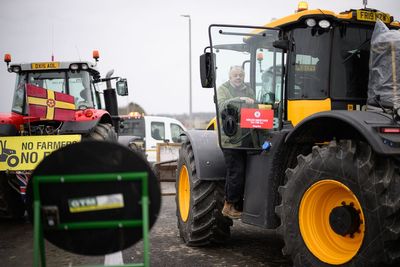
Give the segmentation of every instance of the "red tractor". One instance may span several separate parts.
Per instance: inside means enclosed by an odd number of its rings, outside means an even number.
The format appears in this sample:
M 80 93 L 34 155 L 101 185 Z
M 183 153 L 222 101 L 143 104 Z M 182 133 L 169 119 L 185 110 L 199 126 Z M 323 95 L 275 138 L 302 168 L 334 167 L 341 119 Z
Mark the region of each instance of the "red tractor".
M 32 171 L 45 156 L 57 149 L 72 143 L 91 139 L 117 142 L 119 123 L 116 92 L 122 96 L 128 95 L 127 80 L 117 77 L 112 77 L 112 71 L 108 72 L 105 78 L 101 78 L 96 66 L 99 57 L 98 51 L 93 51 L 93 57 L 96 63 L 79 61 L 65 62 L 39 62 L 19 64 L 10 64 L 11 56 L 7 53 L 4 58 L 9 72 L 16 74 L 16 82 L 11 113 L 0 113 L 0 217 L 19 218 L 24 217 L 25 209 L 24 198 L 26 186 Z M 102 81 L 107 83 L 106 89 L 101 90 L 99 85 Z M 111 87 L 111 80 L 116 80 L 116 90 Z

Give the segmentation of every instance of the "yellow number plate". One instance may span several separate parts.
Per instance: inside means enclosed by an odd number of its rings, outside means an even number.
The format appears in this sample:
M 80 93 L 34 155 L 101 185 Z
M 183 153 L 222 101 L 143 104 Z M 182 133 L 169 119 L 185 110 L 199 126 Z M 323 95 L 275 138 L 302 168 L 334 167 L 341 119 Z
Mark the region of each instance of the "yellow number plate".
M 384 23 L 388 23 L 387 24 L 391 22 L 390 15 L 386 13 L 379 12 L 375 12 L 362 10 L 357 10 L 357 20 L 364 21 L 374 22 L 378 19 L 382 20 Z
M 60 64 L 59 62 L 43 62 L 39 63 L 32 63 L 31 66 L 32 69 L 55 69 L 59 68 Z
M 29 136 L 7 137 L 0 137 L 0 171 L 10 170 L 12 171 L 23 170 L 33 170 L 40 163 L 42 159 L 53 151 L 73 143 L 79 142 L 81 139 L 81 135 L 51 135 L 47 136 Z

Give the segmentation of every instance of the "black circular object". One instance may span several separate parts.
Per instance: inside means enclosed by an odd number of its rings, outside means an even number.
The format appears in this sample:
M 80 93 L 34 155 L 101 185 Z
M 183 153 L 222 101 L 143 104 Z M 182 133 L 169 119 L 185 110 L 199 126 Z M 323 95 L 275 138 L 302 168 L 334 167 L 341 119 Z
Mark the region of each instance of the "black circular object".
M 353 234 L 359 229 L 360 223 L 360 218 L 356 210 L 351 206 L 346 205 L 344 206 L 339 206 L 334 208 L 331 212 L 329 216 L 329 222 L 331 227 L 334 232 L 340 235 L 344 236 L 348 234 Z
M 128 220 L 142 220 L 141 193 L 141 181 L 94 181 L 92 182 L 57 183 L 41 183 L 39 188 L 42 207 L 58 207 L 59 223 L 93 221 Z M 150 166 L 142 157 L 126 147 L 115 143 L 100 141 L 86 141 L 67 146 L 52 153 L 41 162 L 34 171 L 28 185 L 27 194 L 28 213 L 32 221 L 33 215 L 33 181 L 37 176 L 50 175 L 56 175 L 137 172 L 148 172 L 149 214 L 149 227 L 151 228 L 156 220 L 160 209 L 161 199 L 160 187 L 156 177 Z M 141 239 L 143 234 L 142 227 L 111 229 L 57 230 L 53 228 L 44 226 L 44 236 L 48 241 L 65 250 L 82 255 L 105 255 L 126 249 Z M 71 200 L 79 200 L 98 197 L 122 195 L 124 207 L 80 212 L 71 212 Z
M 221 113 L 222 123 L 222 127 L 224 132 L 226 136 L 231 137 L 235 135 L 237 131 L 238 126 L 237 126 L 239 119 L 239 115 L 236 107 L 232 105 L 228 105 Z
M 237 123 L 234 117 L 230 115 L 229 114 L 223 122 L 223 127 L 225 134 L 229 137 L 233 136 L 235 135 L 237 131 L 237 127 L 236 125 Z

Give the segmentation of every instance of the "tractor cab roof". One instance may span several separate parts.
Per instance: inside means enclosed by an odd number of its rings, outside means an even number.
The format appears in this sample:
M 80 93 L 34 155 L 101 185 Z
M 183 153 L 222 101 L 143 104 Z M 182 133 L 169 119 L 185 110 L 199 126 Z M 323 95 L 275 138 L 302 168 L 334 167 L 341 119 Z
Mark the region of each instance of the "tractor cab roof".
M 81 61 L 67 61 L 63 62 L 59 61 L 52 61 L 50 62 L 43 62 L 21 63 L 15 63 L 10 65 L 9 70 L 10 72 L 14 72 L 18 73 L 20 71 L 38 71 L 61 70 L 74 70 L 72 71 L 81 70 L 88 70 L 93 73 L 100 74 L 95 64 L 91 62 Z
M 334 11 L 318 9 L 310 10 L 309 11 L 307 7 L 302 9 L 291 15 L 275 20 L 264 25 L 266 27 L 272 28 L 276 27 L 281 28 L 285 28 L 295 24 L 304 22 L 308 18 L 324 18 L 331 19 L 335 21 L 345 22 L 353 24 L 358 24 L 373 25 L 377 19 L 381 20 L 390 28 L 400 28 L 400 22 L 394 20 L 393 16 L 375 9 L 366 8 L 360 9 L 353 9 L 339 13 L 332 12 Z

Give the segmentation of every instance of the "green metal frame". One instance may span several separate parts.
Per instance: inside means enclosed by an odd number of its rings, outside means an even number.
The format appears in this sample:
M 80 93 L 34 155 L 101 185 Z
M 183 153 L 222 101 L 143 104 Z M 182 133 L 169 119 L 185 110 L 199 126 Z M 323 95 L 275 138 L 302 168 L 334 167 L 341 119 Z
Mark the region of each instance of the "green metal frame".
M 45 252 L 45 248 L 43 234 L 43 229 L 41 221 L 41 206 L 39 185 L 42 183 L 75 183 L 86 182 L 125 181 L 141 181 L 142 191 L 141 203 L 142 209 L 142 220 L 123 220 L 82 222 L 74 223 L 75 222 L 61 223 L 56 226 L 55 230 L 66 231 L 64 230 L 111 228 L 142 227 L 143 233 L 143 247 L 144 245 L 143 263 L 139 263 L 119 265 L 112 265 L 115 267 L 119 266 L 130 267 L 136 267 L 141 266 L 148 267 L 150 263 L 149 258 L 149 208 L 148 185 L 148 172 L 127 172 L 123 173 L 113 173 L 91 174 L 57 175 L 51 175 L 35 176 L 33 180 L 33 193 L 34 201 L 33 205 L 34 213 L 34 252 L 33 267 L 39 267 L 41 262 L 42 267 L 46 267 Z

